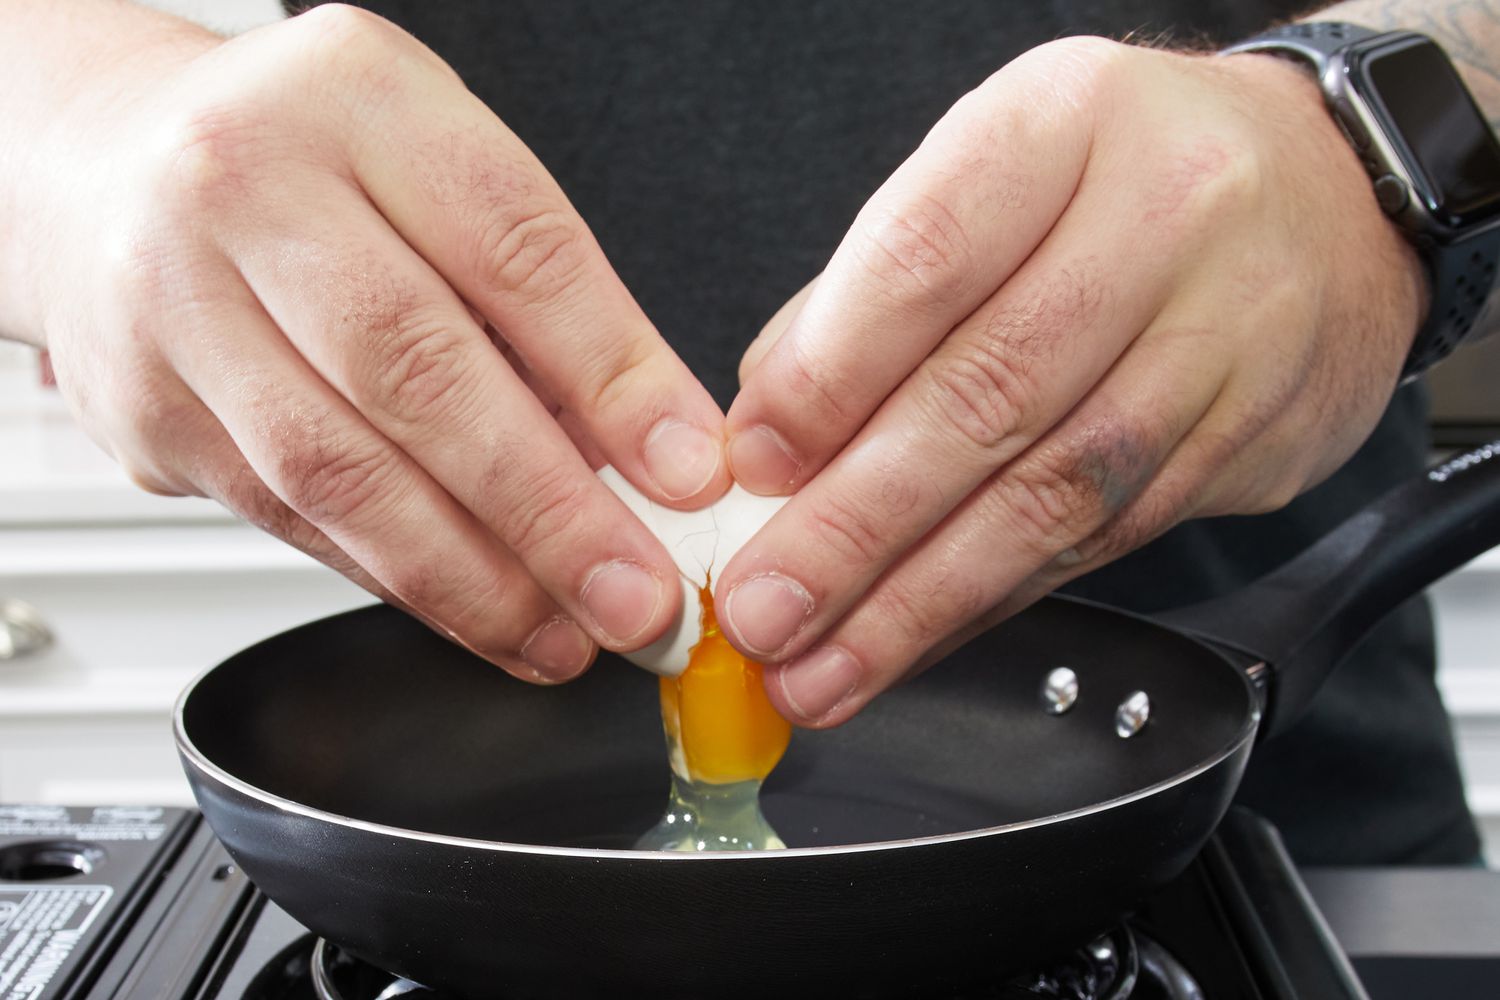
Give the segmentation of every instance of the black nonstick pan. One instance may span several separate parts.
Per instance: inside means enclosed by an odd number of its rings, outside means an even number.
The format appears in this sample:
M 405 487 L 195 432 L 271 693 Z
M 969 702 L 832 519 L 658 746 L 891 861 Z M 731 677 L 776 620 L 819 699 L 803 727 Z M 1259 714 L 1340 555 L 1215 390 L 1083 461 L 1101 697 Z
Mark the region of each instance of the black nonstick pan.
M 1050 597 L 973 641 L 834 732 L 800 734 L 766 788 L 765 811 L 791 849 L 737 854 L 657 854 L 627 849 L 663 809 L 668 780 L 653 677 L 607 655 L 580 681 L 550 689 L 516 682 L 388 608 L 368 608 L 307 625 L 258 644 L 204 674 L 182 695 L 175 718 L 180 752 L 207 820 L 259 888 L 312 930 L 382 968 L 464 997 L 583 997 L 888 996 L 957 990 L 1078 944 L 1109 925 L 1186 866 L 1224 814 L 1255 740 L 1290 724 L 1341 656 L 1385 613 L 1441 575 L 1500 541 L 1500 446 L 1468 454 L 1384 496 L 1283 569 L 1229 598 L 1158 622 L 1078 601 Z M 1045 678 L 1062 666 L 1076 677 L 1077 699 L 1064 714 L 1049 712 Z M 1138 691 L 1149 701 L 1149 721 L 1132 737 L 1117 710 Z

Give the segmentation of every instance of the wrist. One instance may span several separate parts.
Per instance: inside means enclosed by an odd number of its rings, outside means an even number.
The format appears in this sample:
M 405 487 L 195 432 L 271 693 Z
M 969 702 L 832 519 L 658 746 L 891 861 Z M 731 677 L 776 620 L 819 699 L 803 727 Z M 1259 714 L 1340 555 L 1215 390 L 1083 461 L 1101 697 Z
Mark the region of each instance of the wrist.
M 1237 76 L 1243 93 L 1256 95 L 1256 117 L 1283 133 L 1272 141 L 1278 157 L 1288 168 L 1317 171 L 1321 184 L 1334 186 L 1349 195 L 1346 201 L 1361 217 L 1347 220 L 1350 232 L 1376 232 L 1386 239 L 1352 242 L 1340 266 L 1365 271 L 1366 279 L 1389 295 L 1384 300 L 1398 311 L 1390 318 L 1400 332 L 1398 340 L 1403 360 L 1428 312 L 1431 299 L 1430 273 L 1406 232 L 1381 208 L 1371 181 L 1352 144 L 1329 109 L 1322 90 L 1311 69 L 1281 55 L 1263 52 L 1241 52 L 1209 58 Z
M 185 21 L 130 4 L 19 4 L 9 12 L 6 36 L 0 39 L 0 182 L 0 336 L 46 346 L 44 273 L 56 278 L 80 249 L 71 235 L 88 238 L 88 226 L 80 230 L 75 221 L 90 212 L 90 197 L 106 195 L 119 162 L 116 151 L 141 119 L 141 110 L 182 66 L 223 42 L 222 38 Z

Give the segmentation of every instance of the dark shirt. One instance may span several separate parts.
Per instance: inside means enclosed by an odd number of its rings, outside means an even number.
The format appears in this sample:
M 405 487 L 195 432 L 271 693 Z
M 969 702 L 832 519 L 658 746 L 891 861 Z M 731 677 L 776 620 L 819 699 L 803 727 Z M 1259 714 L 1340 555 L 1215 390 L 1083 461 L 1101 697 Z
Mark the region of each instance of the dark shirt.
M 1259 2 L 1235 0 L 947 0 L 941 3 L 684 0 L 602 3 L 573 0 L 377 0 L 369 4 L 433 47 L 533 150 L 558 179 L 647 313 L 722 405 L 735 394 L 737 359 L 765 320 L 824 265 L 861 205 L 957 98 L 1021 51 L 1060 35 L 1090 32 L 1224 42 L 1300 12 L 1306 0 Z M 1434 682 L 1433 635 L 1427 604 L 1415 599 L 1386 621 L 1340 670 L 1296 729 L 1257 749 L 1239 798 L 1276 821 L 1299 861 L 1325 863 L 1466 861 L 1478 855 L 1478 839 L 1464 800 L 1448 722 Z M 1420 468 L 1426 452 L 1424 401 L 1417 388 L 1399 393 L 1369 443 L 1333 478 L 1275 515 L 1194 521 L 1067 589 L 1147 613 L 1226 593 L 1292 556 L 1364 501 Z

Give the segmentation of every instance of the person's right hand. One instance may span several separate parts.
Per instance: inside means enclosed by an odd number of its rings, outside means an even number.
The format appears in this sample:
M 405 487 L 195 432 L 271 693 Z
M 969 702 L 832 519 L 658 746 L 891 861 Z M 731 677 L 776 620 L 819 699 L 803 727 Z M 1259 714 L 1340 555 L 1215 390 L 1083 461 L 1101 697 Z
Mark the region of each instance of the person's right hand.
M 702 506 L 728 488 L 720 409 L 649 323 L 558 186 L 529 151 L 432 52 L 389 23 L 356 9 L 326 6 L 223 43 L 212 39 L 157 75 L 149 93 L 113 101 L 73 143 L 78 153 L 44 178 L 45 240 L 31 255 L 29 301 L 63 389 L 83 424 L 141 486 L 156 493 L 205 495 L 318 558 L 478 653 L 530 680 L 564 680 L 587 668 L 597 644 L 616 650 L 642 647 L 667 627 L 681 602 L 672 561 L 646 528 L 598 481 L 590 466 L 608 460 L 651 497 L 678 507 Z

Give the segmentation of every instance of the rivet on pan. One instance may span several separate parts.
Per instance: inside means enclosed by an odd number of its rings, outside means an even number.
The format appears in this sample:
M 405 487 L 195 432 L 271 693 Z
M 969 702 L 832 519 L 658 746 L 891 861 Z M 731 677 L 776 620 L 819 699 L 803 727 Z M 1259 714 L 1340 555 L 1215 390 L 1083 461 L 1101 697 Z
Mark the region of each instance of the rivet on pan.
M 1132 737 L 1139 733 L 1148 722 L 1150 714 L 1150 700 L 1146 693 L 1138 690 L 1129 695 L 1117 708 L 1115 716 L 1115 729 L 1118 736 L 1123 739 Z
M 1048 714 L 1059 716 L 1070 710 L 1076 702 L 1079 691 L 1078 679 L 1076 673 L 1068 667 L 1058 667 L 1047 673 L 1042 690 L 1042 701 Z

